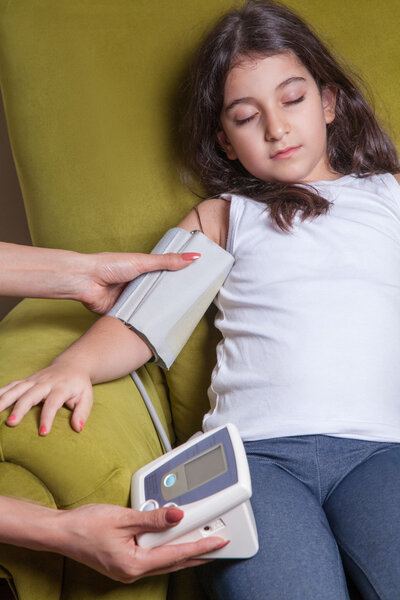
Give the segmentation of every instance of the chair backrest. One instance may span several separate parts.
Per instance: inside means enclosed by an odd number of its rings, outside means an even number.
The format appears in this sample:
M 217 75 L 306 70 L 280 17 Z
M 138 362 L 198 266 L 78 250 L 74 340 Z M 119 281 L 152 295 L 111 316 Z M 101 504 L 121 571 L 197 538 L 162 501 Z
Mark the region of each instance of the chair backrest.
M 232 4 L 232 0 L 92 0 L 0 0 L 0 79 L 13 152 L 24 198 L 32 239 L 36 245 L 67 248 L 85 252 L 108 250 L 129 251 L 149 251 L 166 228 L 174 225 L 198 201 L 180 182 L 176 162 L 177 119 L 180 109 L 180 83 L 193 50 L 206 29 Z M 400 2 L 383 0 L 338 0 L 322 3 L 318 0 L 289 0 L 287 4 L 304 15 L 376 90 L 378 111 L 392 127 L 395 139 L 400 140 L 400 116 L 395 107 L 400 95 L 398 27 L 400 20 Z M 214 361 L 216 336 L 204 321 L 167 377 L 173 392 L 173 405 L 179 438 L 183 438 L 191 432 L 206 407 L 205 391 L 210 369 Z

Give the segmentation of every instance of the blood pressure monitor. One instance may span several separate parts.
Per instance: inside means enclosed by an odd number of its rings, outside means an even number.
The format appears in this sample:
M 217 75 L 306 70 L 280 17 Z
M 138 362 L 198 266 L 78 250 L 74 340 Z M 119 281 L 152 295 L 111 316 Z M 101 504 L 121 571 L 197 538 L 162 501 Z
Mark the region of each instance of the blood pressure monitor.
M 171 451 L 137 471 L 132 478 L 132 508 L 144 511 L 153 510 L 159 507 L 176 506 L 184 510 L 184 518 L 177 526 L 162 532 L 145 533 L 137 537 L 137 541 L 140 546 L 150 548 L 165 544 L 175 544 L 195 541 L 208 536 L 217 536 L 231 541 L 227 546 L 202 556 L 213 558 L 249 558 L 258 552 L 258 540 L 255 522 L 249 499 L 252 493 L 250 476 L 244 447 L 237 428 L 232 423 L 203 434 L 197 434 L 186 443 Z

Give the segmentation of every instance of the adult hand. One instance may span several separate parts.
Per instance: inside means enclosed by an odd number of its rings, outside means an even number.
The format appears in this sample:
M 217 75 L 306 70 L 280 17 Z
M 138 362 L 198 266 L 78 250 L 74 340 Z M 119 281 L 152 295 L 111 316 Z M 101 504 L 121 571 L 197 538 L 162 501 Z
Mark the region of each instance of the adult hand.
M 184 516 L 184 512 L 176 508 L 163 508 L 149 512 L 140 512 L 135 510 L 112 505 L 92 504 L 68 511 L 58 512 L 59 531 L 63 532 L 54 550 L 88 566 L 113 579 L 126 583 L 130 583 L 144 576 L 161 574 L 205 563 L 204 559 L 194 558 L 202 554 L 210 552 L 224 546 L 229 542 L 217 537 L 209 537 L 196 542 L 165 546 L 149 549 L 138 546 L 135 540 L 136 535 L 146 532 L 164 531 L 178 524 Z
M 140 275 L 147 272 L 165 269 L 170 270 L 178 270 L 190 264 L 201 255 L 195 253 L 177 254 L 172 253 L 161 255 L 156 254 L 126 253 L 112 253 L 106 252 L 95 255 L 89 255 L 92 262 L 92 269 L 85 273 L 81 273 L 77 279 L 75 297 L 80 300 L 91 310 L 99 314 L 104 314 L 113 306 L 126 284 L 128 282 Z
M 201 255 L 196 253 L 153 255 L 134 253 L 115 253 L 107 252 L 96 254 L 85 254 L 64 250 L 43 248 L 0 242 L 0 285 L 1 295 L 8 296 L 66 299 L 74 299 L 82 302 L 90 309 L 100 314 L 107 312 L 113 305 L 127 282 L 146 272 L 163 269 L 177 270 L 189 265 Z

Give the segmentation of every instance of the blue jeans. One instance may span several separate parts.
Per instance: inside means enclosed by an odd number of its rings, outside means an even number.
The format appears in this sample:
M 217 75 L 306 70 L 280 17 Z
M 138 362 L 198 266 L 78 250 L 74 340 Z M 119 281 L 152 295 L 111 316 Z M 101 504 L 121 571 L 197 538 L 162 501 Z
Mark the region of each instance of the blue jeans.
M 365 600 L 400 600 L 400 444 L 331 437 L 324 435 L 309 435 L 245 442 L 252 480 L 253 495 L 251 500 L 259 534 L 260 550 L 256 556 L 247 560 L 217 560 L 195 569 L 209 598 L 221 600 L 349 600 L 344 567 Z

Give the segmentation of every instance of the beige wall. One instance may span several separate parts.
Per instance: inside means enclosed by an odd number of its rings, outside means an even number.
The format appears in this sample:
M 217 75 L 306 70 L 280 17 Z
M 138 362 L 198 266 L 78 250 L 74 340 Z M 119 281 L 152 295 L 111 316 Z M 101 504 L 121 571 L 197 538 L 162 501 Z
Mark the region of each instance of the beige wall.
M 22 244 L 31 244 L 30 237 L 26 220 L 22 197 L 14 164 L 8 137 L 7 129 L 2 101 L 0 96 L 0 240 L 4 242 L 10 242 Z M 17 303 L 17 299 L 1 297 L 1 284 L 0 286 L 0 319 Z

